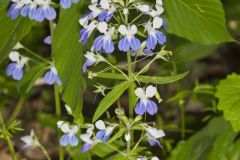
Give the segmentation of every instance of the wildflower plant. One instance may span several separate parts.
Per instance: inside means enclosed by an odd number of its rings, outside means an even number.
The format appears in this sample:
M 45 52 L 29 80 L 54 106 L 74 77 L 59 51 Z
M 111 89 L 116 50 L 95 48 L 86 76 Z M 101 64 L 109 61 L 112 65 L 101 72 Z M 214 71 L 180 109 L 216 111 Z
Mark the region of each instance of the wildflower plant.
M 102 158 L 112 159 L 111 158 L 135 160 L 158 160 L 159 153 L 152 152 L 152 145 L 164 151 L 165 147 L 164 139 L 169 134 L 156 124 L 154 120 L 160 113 L 161 102 L 166 100 L 161 98 L 159 90 L 159 85 L 175 82 L 185 77 L 187 72 L 164 77 L 159 77 L 148 72 L 152 64 L 167 63 L 173 54 L 168 45 L 167 31 L 168 25 L 164 17 L 164 3 L 169 3 L 161 0 L 146 1 L 142 0 L 91 0 L 87 1 L 71 0 L 62 0 L 58 2 L 49 0 L 11 0 L 6 14 L 15 24 L 14 29 L 23 31 L 15 34 L 7 42 L 4 56 L 0 53 L 1 57 L 9 57 L 9 63 L 6 67 L 6 75 L 19 83 L 19 88 L 27 93 L 34 85 L 45 84 L 53 86 L 57 121 L 56 125 L 59 144 L 59 159 L 64 160 L 64 149 L 68 152 L 70 156 L 85 159 L 90 159 L 100 147 L 108 154 L 96 155 Z M 22 44 L 17 42 L 23 38 L 25 31 L 29 31 L 36 22 L 40 23 L 44 21 L 48 21 L 50 33 L 41 42 L 51 46 L 51 56 L 47 58 L 41 56 Z M 93 106 L 83 106 L 84 99 L 83 92 L 86 87 L 85 83 L 90 84 L 94 83 L 95 93 L 101 94 L 102 98 L 91 118 L 83 115 L 82 109 Z M 8 143 L 13 159 L 16 159 L 15 151 L 10 140 L 12 131 L 20 130 L 18 121 L 13 121 L 8 128 L 1 118 L 0 137 L 5 139 Z M 51 159 L 46 149 L 42 146 L 33 130 L 29 133 L 31 134 L 20 138 L 25 144 L 23 148 L 28 149 L 40 146 L 47 159 Z M 109 86 L 95 81 L 99 78 L 114 81 L 113 86 Z M 124 103 L 120 100 L 127 90 L 128 103 Z M 65 104 L 65 110 L 61 110 L 61 99 Z M 109 112 L 110 107 L 114 108 L 115 114 Z M 185 133 L 184 125 L 182 125 L 182 133 Z M 173 23 L 168 19 L 171 28 Z M 72 155 L 77 149 L 77 155 Z M 175 67 L 174 73 L 177 72 Z M 193 39 L 197 37 L 189 37 Z

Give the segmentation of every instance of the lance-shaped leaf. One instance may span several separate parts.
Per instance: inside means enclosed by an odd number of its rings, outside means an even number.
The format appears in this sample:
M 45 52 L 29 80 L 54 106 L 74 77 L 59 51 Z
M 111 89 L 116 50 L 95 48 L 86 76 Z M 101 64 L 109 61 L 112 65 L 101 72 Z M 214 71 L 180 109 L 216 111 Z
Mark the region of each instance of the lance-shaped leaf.
M 25 37 L 30 30 L 34 22 L 29 20 L 26 18 L 19 18 L 15 20 L 10 19 L 7 15 L 7 10 L 8 2 L 5 0 L 0 0 L 0 24 L 0 63 L 2 63 L 7 57 L 9 53 L 18 41 Z
M 203 44 L 216 44 L 229 41 L 233 41 L 233 38 L 229 34 L 225 25 L 224 11 L 220 0 L 165 0 L 164 3 L 164 7 L 166 11 L 165 13 L 165 17 L 167 24 L 168 32 L 172 33 L 185 38 L 189 40 L 197 42 Z
M 53 44 L 52 44 L 55 63 L 58 73 L 62 82 L 63 91 L 62 92 L 62 97 L 63 101 L 71 107 L 74 115 L 76 119 L 82 119 L 82 100 L 83 86 L 82 88 L 83 80 L 82 66 L 83 60 L 83 50 L 81 45 L 79 42 L 79 38 L 80 26 L 78 21 L 81 16 L 81 8 L 82 4 L 80 3 L 76 5 L 72 5 L 68 10 L 60 8 L 60 16 L 53 38 Z
M 111 107 L 112 104 L 118 100 L 116 99 L 120 99 L 118 98 L 123 94 L 125 90 L 129 88 L 131 84 L 131 82 L 125 82 L 121 83 L 115 86 L 102 100 L 97 108 L 97 109 L 93 117 L 93 120 L 91 121 L 95 122 L 100 116 L 106 112 L 109 107 Z

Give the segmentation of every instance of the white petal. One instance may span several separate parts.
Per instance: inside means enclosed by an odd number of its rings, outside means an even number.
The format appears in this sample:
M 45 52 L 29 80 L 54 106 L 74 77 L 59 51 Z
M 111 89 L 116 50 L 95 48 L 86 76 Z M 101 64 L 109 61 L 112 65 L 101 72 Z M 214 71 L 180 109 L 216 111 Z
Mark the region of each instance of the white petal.
M 153 29 L 160 28 L 163 24 L 163 19 L 159 17 L 155 17 L 153 20 Z
M 76 134 L 78 130 L 78 126 L 77 125 L 73 125 L 71 129 L 71 133 Z
M 100 6 L 104 9 L 109 9 L 109 0 L 101 0 L 100 2 Z
M 135 91 L 136 96 L 140 98 L 146 97 L 145 96 L 145 94 L 143 89 L 141 88 L 137 88 Z
M 97 0 L 91 0 L 91 3 L 97 3 L 99 1 Z
M 126 142 L 129 142 L 131 140 L 131 136 L 128 132 L 127 134 L 126 132 L 125 137 Z
M 86 27 L 89 19 L 88 20 L 88 16 L 82 18 L 81 17 L 79 21 L 80 25 L 82 25 L 84 27 Z
M 57 125 L 59 129 L 61 127 L 63 123 L 66 123 L 63 121 L 59 121 L 58 120 Z
M 162 5 L 162 0 L 156 0 L 156 4 L 161 5 Z
M 70 132 L 69 124 L 65 123 L 63 123 L 60 127 L 60 129 L 63 131 L 61 132 L 68 133 Z
M 33 140 L 32 136 L 26 135 L 28 136 L 25 136 L 21 137 L 21 139 L 25 144 L 32 145 L 33 144 Z
M 151 8 L 147 5 L 140 5 L 136 7 L 140 10 L 140 11 L 144 13 L 148 13 L 150 9 Z
M 88 52 L 87 50 L 87 52 L 84 56 L 89 60 L 94 61 L 96 61 L 95 54 L 92 52 Z
M 65 107 L 68 113 L 68 114 L 72 115 L 72 110 L 69 106 L 65 104 Z
M 151 136 L 155 139 L 157 139 L 165 136 L 165 134 L 163 130 L 159 130 L 155 128 L 150 127 L 146 129 L 148 130 L 147 131 L 150 135 Z
M 120 25 L 119 29 L 118 27 L 119 32 L 123 35 L 125 35 L 129 32 L 128 31 L 125 25 Z
M 107 31 L 108 26 L 106 22 L 100 22 L 99 24 L 98 22 L 97 30 L 98 28 L 99 32 L 104 33 L 108 32 Z
M 94 129 L 94 125 L 93 124 L 89 124 L 89 127 L 86 132 L 87 134 L 92 135 Z
M 131 32 L 133 35 L 137 33 L 137 29 L 136 25 L 132 25 L 131 28 Z
M 12 51 L 9 55 L 10 60 L 14 62 L 20 62 L 19 57 L 19 53 L 15 51 Z
M 23 66 L 25 65 L 23 64 L 26 64 L 28 60 L 28 58 L 24 57 L 23 57 L 20 62 L 20 65 Z
M 22 44 L 18 42 L 14 47 L 13 50 L 16 50 L 24 48 Z
M 152 98 L 157 92 L 157 91 L 156 87 L 154 87 L 151 85 L 149 85 L 146 89 L 146 97 L 148 98 Z
M 105 130 L 106 128 L 105 124 L 102 120 L 98 120 L 95 124 L 96 128 L 100 130 Z
M 83 141 L 88 143 L 92 143 L 92 140 L 90 139 L 91 135 L 89 134 L 81 134 L 80 137 L 82 140 Z
M 157 157 L 152 157 L 152 159 L 150 160 L 159 160 L 159 158 Z
M 162 7 L 163 6 L 157 5 L 155 6 L 157 10 L 157 14 L 159 15 L 163 13 L 164 12 L 164 8 Z

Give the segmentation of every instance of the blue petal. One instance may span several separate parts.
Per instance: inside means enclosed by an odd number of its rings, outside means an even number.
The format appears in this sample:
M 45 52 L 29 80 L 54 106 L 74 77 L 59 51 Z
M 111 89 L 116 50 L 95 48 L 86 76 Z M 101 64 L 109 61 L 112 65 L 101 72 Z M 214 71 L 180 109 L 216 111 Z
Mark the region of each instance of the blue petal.
M 139 50 L 141 47 L 141 43 L 139 39 L 138 39 L 134 36 L 133 36 L 130 43 L 131 48 L 135 51 Z
M 162 45 L 166 42 L 166 37 L 162 32 L 158 31 L 156 31 L 157 39 L 158 39 L 158 43 Z
M 152 34 L 149 34 L 147 39 L 146 42 L 146 47 L 149 49 L 153 49 L 151 50 L 155 49 L 155 48 L 157 44 L 157 39 L 156 35 Z
M 103 45 L 103 36 L 98 36 L 94 41 L 93 46 L 96 51 L 100 51 L 102 49 Z
M 60 4 L 62 8 L 66 9 L 70 7 L 71 5 L 71 0 L 60 0 Z
M 75 4 L 79 2 L 79 0 L 72 0 L 72 3 L 76 3 Z
M 146 107 L 142 100 L 140 100 L 137 104 L 135 108 L 135 113 L 141 115 L 143 115 L 146 111 Z
M 165 20 L 163 20 L 163 27 L 166 31 L 167 29 L 167 24 Z
M 106 22 L 109 22 L 113 16 L 113 12 L 108 12 L 106 19 Z
M 99 140 L 103 140 L 104 136 L 106 132 L 105 130 L 100 130 L 102 131 L 98 131 L 96 135 L 96 138 Z
M 72 135 L 70 138 L 70 145 L 73 146 L 77 146 L 79 141 L 76 135 Z
M 110 136 L 110 134 L 106 135 L 108 134 L 105 134 L 102 140 L 103 142 L 107 142 L 109 140 Z
M 34 8 L 30 7 L 29 12 L 29 18 L 32 20 L 36 19 L 34 18 L 37 17 L 37 9 L 35 6 Z
M 103 21 L 107 18 L 108 12 L 108 10 L 105 10 L 103 11 L 99 14 L 98 19 L 101 23 Z
M 119 41 L 118 46 L 119 50 L 122 51 L 126 52 L 130 49 L 130 45 L 128 40 L 127 37 L 128 36 L 125 36 Z
M 56 12 L 54 8 L 50 6 L 46 7 L 48 8 L 44 8 L 44 10 L 43 10 L 45 18 L 49 20 L 52 20 L 56 18 Z
M 56 75 L 55 80 L 55 81 L 60 87 L 62 84 L 62 83 L 58 75 Z
M 44 11 L 42 7 L 40 7 L 36 9 L 35 15 L 35 19 L 37 22 L 41 22 L 44 21 L 45 17 L 44 19 Z
M 29 14 L 29 11 L 30 5 L 25 5 L 21 10 L 21 14 L 24 18 L 25 17 Z
M 103 42 L 103 48 L 105 52 L 105 53 L 109 54 L 113 52 L 114 50 L 114 44 L 112 40 L 111 39 L 107 39 L 106 41 L 106 38 Z
M 147 112 L 151 115 L 152 115 L 156 114 L 158 109 L 156 103 L 154 101 L 150 100 L 148 100 L 147 107 Z
M 9 7 L 8 16 L 9 16 L 13 19 L 19 18 L 17 17 L 19 16 L 21 9 L 22 8 L 16 5 L 16 4 L 12 4 L 10 8 Z
M 10 63 L 7 67 L 6 72 L 7 76 L 11 76 L 12 75 L 14 70 L 16 67 L 16 63 Z
M 159 141 L 157 139 L 147 138 L 147 140 L 151 146 L 159 145 L 161 148 L 161 145 Z
M 12 73 L 13 79 L 16 80 L 21 80 L 23 75 L 23 68 L 21 67 L 15 67 L 15 68 Z
M 60 140 L 60 144 L 65 147 L 66 146 L 69 144 L 70 138 L 68 133 L 67 133 L 63 135 Z
M 153 55 L 153 51 L 149 49 L 144 49 L 143 52 L 149 56 L 152 56 Z
M 85 45 L 89 36 L 90 35 L 88 30 L 84 28 L 80 31 L 80 40 L 83 45 Z
M 89 151 L 90 147 L 91 149 L 92 144 L 88 143 L 84 143 L 81 150 L 82 152 L 86 152 Z
M 47 36 L 46 38 L 45 36 L 44 43 L 50 45 L 51 45 L 52 38 L 50 37 L 52 36 Z
M 51 70 L 49 71 L 44 75 L 44 79 L 47 84 L 52 85 L 54 84 L 56 79 L 55 80 L 56 77 L 55 72 L 54 74 Z
M 83 64 L 83 69 L 82 67 L 84 74 L 86 72 L 87 68 L 87 67 L 92 66 L 95 62 L 96 61 L 88 60 Z

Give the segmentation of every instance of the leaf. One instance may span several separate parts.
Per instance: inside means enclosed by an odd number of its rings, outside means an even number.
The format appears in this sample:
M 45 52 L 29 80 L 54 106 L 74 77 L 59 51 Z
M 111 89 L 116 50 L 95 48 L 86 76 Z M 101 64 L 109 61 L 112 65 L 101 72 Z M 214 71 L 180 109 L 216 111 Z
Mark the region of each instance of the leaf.
M 234 140 L 237 135 L 233 130 L 230 124 L 221 117 L 218 117 L 211 120 L 208 125 L 198 132 L 191 137 L 191 138 L 184 142 L 180 142 L 177 147 L 172 153 L 169 159 L 167 160 L 226 160 L 229 149 L 233 144 Z
M 72 6 L 68 10 L 60 8 L 60 18 L 53 37 L 53 51 L 55 63 L 58 73 L 62 82 L 63 89 L 62 96 L 63 101 L 67 104 L 72 108 L 75 119 L 82 119 L 82 107 L 83 99 L 82 101 L 83 88 L 82 83 L 83 85 L 83 75 L 82 71 L 83 57 L 83 50 L 81 45 L 79 42 L 79 38 L 80 26 L 78 22 L 81 15 L 81 9 L 82 3 L 77 4 Z
M 215 96 L 219 99 L 218 108 L 218 109 L 223 111 L 224 117 L 226 120 L 230 121 L 235 131 L 239 131 L 240 129 L 240 76 L 235 74 L 234 74 L 227 76 L 227 79 L 220 81 L 220 82 L 217 87 L 217 91 Z
M 116 132 L 112 138 L 111 136 L 111 139 L 107 142 L 110 143 L 111 143 L 115 141 L 119 138 L 123 136 L 122 135 L 126 132 L 126 129 L 124 128 L 120 128 L 117 133 Z
M 93 117 L 92 123 L 93 122 L 94 122 L 105 112 L 106 112 L 109 107 L 123 94 L 125 90 L 129 88 L 131 84 L 130 82 L 125 82 L 121 83 L 115 86 L 102 100 L 98 106 L 96 111 Z
M 219 43 L 233 41 L 233 38 L 229 34 L 225 25 L 224 11 L 220 0 L 168 0 L 164 2 L 164 6 L 166 11 L 166 14 L 165 18 L 169 32 L 185 38 L 189 40 L 203 44 L 217 44 Z
M 15 45 L 18 42 L 27 35 L 34 23 L 34 22 L 29 20 L 26 18 L 19 18 L 15 20 L 11 20 L 7 15 L 7 8 L 8 4 L 6 0 L 0 0 L 0 5 L 1 3 L 0 10 L 0 32 L 1 30 L 0 39 L 0 64 L 6 59 L 9 53 Z
M 164 84 L 166 84 L 170 83 L 175 82 L 185 77 L 188 73 L 189 72 L 184 72 L 186 73 L 183 73 L 171 76 L 165 77 L 157 77 L 143 76 L 139 76 L 137 77 L 140 82 L 149 83 Z
M 97 77 L 101 78 L 114 79 L 121 80 L 125 80 L 126 79 L 122 74 L 116 73 L 110 73 L 106 72 L 104 73 L 100 73 L 96 75 Z
M 23 79 L 19 82 L 18 86 L 18 90 L 19 89 L 21 93 L 25 93 L 29 92 L 32 87 L 37 79 L 41 77 L 44 73 L 45 72 L 46 72 L 48 68 L 46 67 L 49 67 L 45 64 L 38 64 L 34 66 L 28 71 L 27 72 L 23 77 Z

